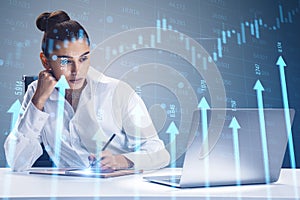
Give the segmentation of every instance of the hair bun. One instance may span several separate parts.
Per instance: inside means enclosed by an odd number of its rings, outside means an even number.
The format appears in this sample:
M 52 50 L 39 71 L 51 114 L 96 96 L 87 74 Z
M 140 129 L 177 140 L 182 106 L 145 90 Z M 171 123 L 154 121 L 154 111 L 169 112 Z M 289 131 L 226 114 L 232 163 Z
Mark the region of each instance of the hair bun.
M 44 31 L 46 30 L 47 21 L 49 16 L 51 13 L 47 12 L 43 12 L 45 13 L 40 14 L 37 19 L 36 21 L 36 25 L 39 30 Z
M 56 11 L 49 13 L 50 12 L 45 12 L 39 15 L 36 21 L 36 25 L 38 29 L 42 31 L 46 31 L 50 28 L 54 26 L 59 23 L 70 20 L 70 18 L 66 12 L 62 11 Z

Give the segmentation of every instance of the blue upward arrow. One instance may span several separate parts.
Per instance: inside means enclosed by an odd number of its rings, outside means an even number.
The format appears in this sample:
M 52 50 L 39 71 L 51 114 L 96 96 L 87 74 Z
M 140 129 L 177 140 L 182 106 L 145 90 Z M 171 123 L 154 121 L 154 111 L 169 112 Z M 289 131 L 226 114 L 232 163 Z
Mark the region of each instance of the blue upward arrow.
M 61 135 L 63 127 L 63 118 L 64 110 L 65 94 L 65 90 L 70 88 L 68 83 L 64 75 L 61 75 L 61 77 L 55 86 L 57 88 L 58 88 L 60 94 L 57 96 L 59 96 L 58 99 L 57 118 L 56 132 L 55 143 L 55 158 L 57 161 L 58 164 L 60 161 L 60 157 L 61 139 Z
M 291 124 L 290 114 L 289 109 L 289 105 L 287 91 L 286 81 L 285 77 L 285 73 L 284 68 L 287 66 L 282 56 L 280 56 L 277 61 L 276 65 L 280 66 L 279 67 L 280 74 L 281 84 L 282 93 L 284 110 L 286 123 L 286 128 L 288 136 L 288 142 L 290 158 L 291 166 L 294 170 L 296 168 L 296 164 L 293 139 L 292 135 Z
M 201 110 L 201 114 L 202 126 L 202 132 L 203 144 L 207 144 L 206 143 L 205 140 L 207 139 L 208 131 L 208 125 L 207 114 L 207 110 L 211 108 L 210 107 L 208 103 L 207 102 L 205 97 L 203 97 L 200 102 L 199 101 L 198 108 L 202 109 Z M 208 149 L 204 150 L 207 151 L 208 151 Z M 206 151 L 205 154 L 207 153 Z M 205 146 L 207 145 L 203 145 Z
M 263 109 L 264 106 L 263 105 L 262 91 L 264 91 L 264 88 L 259 80 L 258 79 L 253 89 L 256 90 L 257 94 L 257 98 L 258 106 L 259 109 Z
M 64 75 L 61 75 L 61 77 L 57 83 L 56 83 L 55 87 L 58 88 L 59 91 L 62 95 L 64 99 L 65 96 L 65 91 L 66 89 L 70 89 L 70 87 Z
M 12 113 L 12 117 L 10 131 L 12 131 L 13 130 L 17 120 L 18 119 L 18 115 L 22 112 L 21 109 L 21 105 L 19 100 L 16 100 L 11 106 L 7 112 L 8 113 Z M 14 140 L 13 139 L 9 146 L 9 152 L 10 152 L 8 156 L 9 156 L 9 160 L 11 160 L 12 161 L 14 156 L 16 141 L 17 143 L 17 139 Z
M 263 155 L 265 172 L 265 177 L 266 183 L 269 183 L 270 181 L 269 165 L 268 152 L 267 144 L 266 131 L 264 113 L 264 108 L 263 104 L 262 91 L 264 91 L 264 89 L 260 81 L 258 79 L 253 89 L 256 90 L 257 94 L 258 109 L 259 113 L 260 128 L 262 144 L 263 151 Z
M 168 134 L 170 134 L 170 141 L 169 141 L 171 145 L 171 151 L 170 149 L 171 157 L 171 168 L 175 168 L 176 166 L 176 161 L 175 163 L 176 157 L 176 135 L 180 134 L 179 133 L 178 129 L 173 121 L 172 121 L 169 126 L 166 132 Z
M 139 106 L 141 105 L 136 105 L 132 112 L 132 113 L 135 126 L 135 142 L 136 146 L 135 147 L 135 151 L 139 151 L 141 147 L 141 134 L 140 129 L 142 126 L 142 119 L 145 115 L 141 107 Z
M 179 134 L 178 128 L 176 126 L 174 122 L 175 121 L 172 121 L 169 126 L 166 132 L 166 133 L 170 134 L 170 137 L 172 137 L 172 140 L 170 140 L 170 142 L 174 142 L 173 141 L 175 138 L 175 136 Z
M 207 155 L 209 151 L 208 138 L 208 125 L 207 114 L 207 110 L 211 108 L 210 107 L 205 98 L 204 96 L 199 103 L 198 106 L 201 110 L 202 131 L 202 144 L 200 152 L 204 152 L 203 155 Z M 209 187 L 210 186 L 209 177 L 209 162 L 208 157 L 205 157 L 204 161 L 204 165 L 205 183 L 205 187 Z
M 145 115 L 141 107 L 139 106 L 141 105 L 136 105 L 132 112 L 132 113 L 134 116 L 134 123 L 136 127 L 141 128 L 142 126 L 141 121 L 142 123 L 142 119 Z M 140 137 L 139 135 L 138 137 Z
M 14 127 L 19 115 L 22 111 L 21 110 L 21 104 L 19 100 L 16 100 L 11 106 L 7 112 L 8 113 L 12 113 L 12 117 L 10 130 L 12 131 Z
M 229 125 L 229 128 L 232 128 L 233 138 L 234 153 L 235 157 L 235 165 L 236 169 L 237 185 L 239 185 L 241 184 L 240 177 L 240 160 L 239 147 L 238 130 L 239 129 L 241 128 L 238 122 L 234 116 Z

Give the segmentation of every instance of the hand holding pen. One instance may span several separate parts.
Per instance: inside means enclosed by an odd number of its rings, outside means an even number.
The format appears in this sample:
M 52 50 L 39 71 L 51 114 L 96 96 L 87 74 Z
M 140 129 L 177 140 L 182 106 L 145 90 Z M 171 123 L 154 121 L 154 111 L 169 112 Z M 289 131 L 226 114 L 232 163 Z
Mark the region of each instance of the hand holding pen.
M 97 166 L 95 165 L 101 161 L 101 159 L 96 160 L 98 159 L 93 155 L 91 155 L 88 157 L 89 161 L 89 168 Z M 109 139 L 106 143 L 102 148 L 101 150 L 102 152 L 105 151 L 108 146 L 112 141 L 116 135 L 115 132 Z
M 90 155 L 89 158 L 90 164 L 90 168 L 92 167 L 96 167 L 97 163 L 100 163 L 99 166 L 101 169 L 102 170 L 108 171 L 111 170 L 123 169 L 127 169 L 133 166 L 133 163 L 128 159 L 124 156 L 120 154 L 115 155 L 110 152 L 111 151 L 106 150 L 107 147 L 115 137 L 115 134 L 113 134 L 107 142 L 102 149 L 101 155 L 100 159 L 97 160 L 95 155 Z

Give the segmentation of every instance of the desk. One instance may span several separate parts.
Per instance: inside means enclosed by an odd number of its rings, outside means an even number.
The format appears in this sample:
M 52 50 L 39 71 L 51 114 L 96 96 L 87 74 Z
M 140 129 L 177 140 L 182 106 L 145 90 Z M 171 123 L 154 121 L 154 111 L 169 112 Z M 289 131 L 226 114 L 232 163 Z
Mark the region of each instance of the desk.
M 0 168 L 0 197 L 31 199 L 47 199 L 55 197 L 61 199 L 83 199 L 116 199 L 117 196 L 123 199 L 134 199 L 136 200 L 143 199 L 207 199 L 211 200 L 218 199 L 278 199 L 293 199 L 300 194 L 300 169 L 293 170 L 291 169 L 282 169 L 278 182 L 268 185 L 261 185 L 233 186 L 205 188 L 179 189 L 151 183 L 144 181 L 142 177 L 146 175 L 163 175 L 172 172 L 179 173 L 181 169 L 164 169 L 156 171 L 146 172 L 143 174 L 139 174 L 113 178 L 105 179 L 77 177 L 55 176 L 55 177 L 44 175 L 30 175 L 26 173 L 20 173 L 12 172 L 7 168 Z M 295 185 L 293 180 L 299 181 Z M 293 179 L 293 174 L 297 176 Z

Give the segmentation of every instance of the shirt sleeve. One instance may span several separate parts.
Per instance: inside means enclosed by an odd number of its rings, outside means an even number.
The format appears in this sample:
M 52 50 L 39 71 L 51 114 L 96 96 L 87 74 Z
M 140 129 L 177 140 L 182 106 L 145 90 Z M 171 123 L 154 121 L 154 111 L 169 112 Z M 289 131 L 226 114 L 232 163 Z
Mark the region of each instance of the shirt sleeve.
M 117 95 L 118 100 L 120 100 L 120 104 L 122 105 L 120 109 L 122 113 L 122 126 L 126 135 L 127 140 L 126 147 L 129 153 L 123 154 L 125 157 L 134 163 L 134 168 L 137 169 L 149 170 L 162 168 L 169 164 L 170 160 L 170 156 L 168 152 L 165 148 L 163 141 L 159 139 L 157 132 L 152 122 L 151 118 L 145 105 L 142 99 L 130 87 L 124 83 L 118 88 L 123 88 L 118 92 L 121 96 Z
M 31 98 L 34 92 L 34 83 L 28 87 L 28 90 L 24 97 L 24 98 L 18 119 L 13 129 L 8 136 L 4 144 L 6 159 L 9 165 L 13 171 L 22 171 L 30 168 L 33 164 L 42 154 L 42 149 L 40 144 L 41 140 L 40 136 L 44 125 L 50 115 L 36 108 L 34 104 L 31 102 Z

